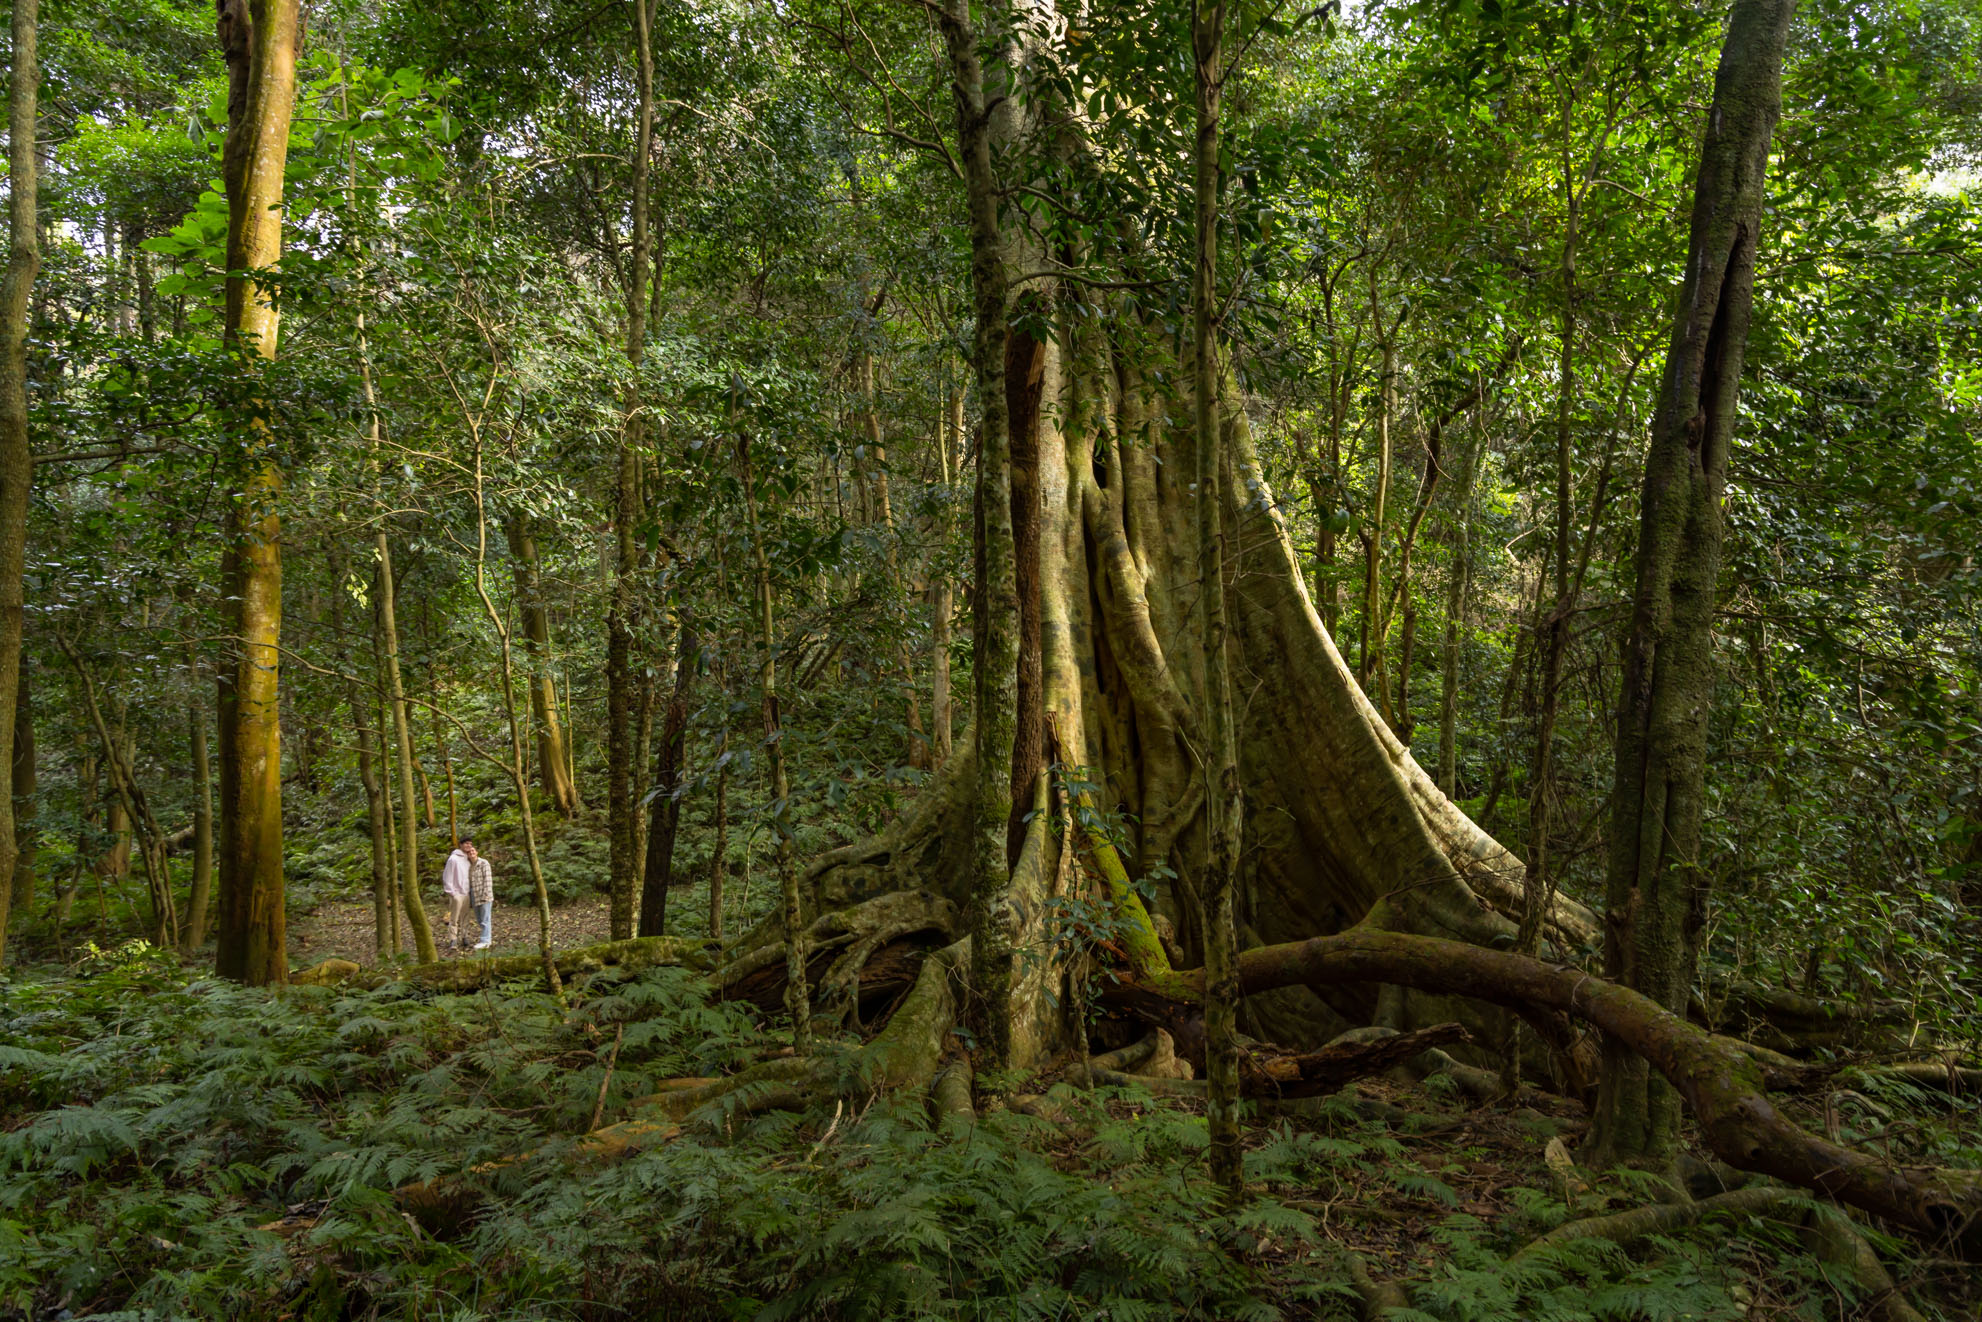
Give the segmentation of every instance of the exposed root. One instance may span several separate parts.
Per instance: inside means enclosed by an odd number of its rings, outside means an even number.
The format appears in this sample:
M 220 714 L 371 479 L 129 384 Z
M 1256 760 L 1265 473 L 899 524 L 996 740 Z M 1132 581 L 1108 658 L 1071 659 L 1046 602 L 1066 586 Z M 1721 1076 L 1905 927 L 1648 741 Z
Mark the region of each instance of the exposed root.
M 1813 1209 L 1804 1235 L 1818 1260 L 1826 1265 L 1841 1269 L 1857 1290 L 1864 1316 L 1875 1322 L 1926 1322 L 1926 1318 L 1906 1299 L 1866 1239 L 1848 1217 L 1833 1207 L 1819 1206 Z
M 1442 1045 L 1471 1041 L 1463 1027 L 1455 1022 L 1406 1033 L 1395 1033 L 1369 1041 L 1343 1041 L 1339 1039 L 1313 1052 L 1298 1054 L 1269 1054 L 1258 1051 L 1246 1052 L 1241 1059 L 1241 1091 L 1248 1096 L 1306 1097 L 1332 1093 L 1351 1081 L 1390 1070 Z
M 858 1013 L 858 1000 L 879 990 L 906 990 L 920 964 L 920 953 L 893 970 L 873 968 L 884 949 L 913 937 L 929 937 L 923 944 L 948 944 L 961 932 L 957 910 L 950 901 L 927 890 L 903 890 L 876 896 L 851 907 L 822 914 L 806 930 L 806 947 L 813 967 L 807 970 L 825 1003 L 836 995 L 851 1012 Z M 743 943 L 743 953 L 726 958 L 717 975 L 725 998 L 747 1000 L 773 1013 L 781 1005 L 786 945 L 774 926 L 766 926 Z
M 1392 1280 L 1379 1281 L 1371 1273 L 1362 1255 L 1350 1252 L 1346 1260 L 1352 1283 L 1363 1300 L 1363 1316 L 1367 1322 L 1379 1322 L 1394 1309 L 1409 1309 L 1412 1305 L 1411 1293 L 1403 1282 Z
M 909 992 L 876 1038 L 844 1056 L 789 1056 L 765 1062 L 726 1078 L 690 1087 L 671 1088 L 633 1101 L 632 1106 L 643 1115 L 658 1115 L 679 1123 L 778 1108 L 798 1108 L 831 1096 L 865 1095 L 907 1087 L 929 1087 L 934 1080 L 958 1012 L 961 983 L 969 947 L 967 938 L 926 956 Z
M 1687 1101 L 1711 1150 L 1729 1164 L 1825 1194 L 1971 1256 L 1982 1255 L 1982 1171 L 1896 1166 L 1806 1132 L 1778 1112 L 1767 1097 L 1761 1069 L 1746 1055 L 1717 1042 L 1711 1035 L 1636 993 L 1575 969 L 1457 942 L 1361 929 L 1242 953 L 1240 960 L 1241 989 L 1250 992 L 1297 984 L 1396 983 L 1429 992 L 1459 995 L 1511 1007 L 1534 1007 L 1582 1018 L 1631 1048 L 1668 1078 Z
M 1596 1238 L 1623 1245 L 1651 1236 L 1665 1234 L 1693 1225 L 1714 1213 L 1759 1214 L 1795 1204 L 1808 1204 L 1808 1194 L 1780 1186 L 1761 1186 L 1722 1193 L 1696 1201 L 1652 1204 L 1630 1210 L 1571 1221 L 1532 1240 L 1514 1256 L 1518 1260 L 1573 1241 Z
M 935 1078 L 931 1091 L 931 1096 L 937 1118 L 954 1117 L 967 1121 L 975 1121 L 976 1115 L 973 1100 L 973 1071 L 969 1058 L 960 1056 L 953 1059 Z
M 1906 1300 L 1868 1242 L 1848 1217 L 1834 1207 L 1813 1203 L 1804 1191 L 1766 1184 L 1726 1192 L 1696 1201 L 1654 1204 L 1622 1212 L 1571 1221 L 1531 1241 L 1515 1255 L 1514 1261 L 1578 1240 L 1601 1239 L 1623 1246 L 1656 1235 L 1666 1235 L 1697 1224 L 1712 1214 L 1755 1216 L 1797 1210 L 1802 1216 L 1805 1242 L 1822 1265 L 1841 1271 L 1859 1296 L 1860 1316 L 1879 1322 L 1925 1322 L 1925 1318 Z

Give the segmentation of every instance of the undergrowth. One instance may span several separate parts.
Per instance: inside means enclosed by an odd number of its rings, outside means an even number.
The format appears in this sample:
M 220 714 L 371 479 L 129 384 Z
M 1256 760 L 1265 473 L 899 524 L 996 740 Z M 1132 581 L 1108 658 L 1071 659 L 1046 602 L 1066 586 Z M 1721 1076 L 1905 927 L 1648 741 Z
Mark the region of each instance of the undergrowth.
M 402 1317 L 1159 1319 L 1352 1318 L 1361 1315 L 1346 1256 L 1353 1244 L 1377 1273 L 1419 1276 L 1416 1321 L 1829 1317 L 1841 1297 L 1788 1239 L 1718 1227 L 1626 1251 L 1586 1240 L 1510 1264 L 1509 1254 L 1567 1212 L 1539 1189 L 1504 1188 L 1492 1219 L 1465 1201 L 1422 1145 L 1331 1103 L 1306 1120 L 1262 1122 L 1246 1161 L 1254 1198 L 1228 1213 L 1201 1168 L 1202 1117 L 1137 1092 L 1054 1090 L 1057 1122 L 996 1110 L 975 1125 L 933 1124 L 915 1097 L 846 1102 L 814 1114 L 717 1115 L 613 1165 L 581 1160 L 572 1146 L 600 1111 L 608 1124 L 661 1079 L 725 1072 L 780 1047 L 743 1006 L 709 1002 L 701 982 L 671 968 L 593 985 L 570 1013 L 522 987 L 455 998 L 297 987 L 276 995 L 188 977 L 170 960 L 136 945 L 96 956 L 74 977 L 0 987 L 0 1316 L 275 1319 Z M 403 1214 L 391 1191 L 442 1176 L 482 1191 L 476 1214 L 436 1232 Z

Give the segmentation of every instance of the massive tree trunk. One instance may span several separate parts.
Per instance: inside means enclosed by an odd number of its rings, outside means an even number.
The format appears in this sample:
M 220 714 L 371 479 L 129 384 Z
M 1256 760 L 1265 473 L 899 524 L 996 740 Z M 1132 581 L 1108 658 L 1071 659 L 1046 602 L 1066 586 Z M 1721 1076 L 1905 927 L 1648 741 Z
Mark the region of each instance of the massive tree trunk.
M 1026 1068 L 1049 1062 L 1078 1038 L 1068 1007 L 1085 1003 L 1072 979 L 1090 963 L 1054 923 L 1055 900 L 1078 890 L 1112 898 L 1139 947 L 1161 957 L 1160 929 L 1174 929 L 1182 956 L 1202 956 L 1215 843 L 1199 755 L 1213 747 L 1201 588 L 1196 397 L 1203 394 L 1217 438 L 1211 533 L 1231 549 L 1224 651 L 1232 678 L 1238 789 L 1252 823 L 1234 887 L 1243 945 L 1307 938 L 1371 919 L 1397 929 L 1484 943 L 1512 936 L 1521 905 L 1522 864 L 1453 806 L 1376 715 L 1316 614 L 1252 445 L 1242 396 L 1222 369 L 1201 387 L 1165 332 L 1120 301 L 1057 317 L 1071 297 L 1029 280 L 1027 292 L 1058 327 L 1040 340 L 1006 331 L 1012 236 L 1001 233 L 994 139 L 1008 145 L 1021 130 L 999 118 L 1022 114 L 1004 81 L 1023 66 L 1023 43 L 1060 20 L 1032 12 L 983 39 L 961 3 L 940 13 L 958 110 L 958 154 L 969 210 L 976 334 L 973 356 L 980 410 L 974 724 L 921 798 L 880 835 L 817 859 L 807 879 L 822 912 L 926 889 L 965 915 L 980 1064 Z M 1023 447 L 1037 504 L 1039 701 L 1049 761 L 1073 772 L 1072 802 L 1036 773 L 1013 781 L 1021 580 L 1014 563 L 1012 456 Z M 1289 1046 L 1320 1042 L 1371 1017 L 1374 987 L 1283 988 L 1248 1000 L 1240 1013 L 1249 1032 Z M 1557 900 L 1542 932 L 1560 950 L 1594 941 L 1597 924 L 1581 906 Z M 1398 1025 L 1455 1018 L 1452 1007 L 1404 1000 Z M 1132 879 L 1151 888 L 1157 915 L 1144 916 Z M 1006 832 L 1022 822 L 1015 852 Z
M 27 337 L 30 295 L 40 264 L 37 222 L 37 104 L 39 77 L 36 47 L 38 0 L 15 0 L 11 28 L 13 61 L 10 72 L 9 257 L 0 292 L 0 774 L 10 778 L 0 789 L 0 878 L 7 879 L 0 895 L 0 966 L 4 961 L 16 858 L 12 751 L 23 639 L 25 546 L 32 464 L 27 417 Z
M 1721 558 L 1721 504 L 1750 314 L 1767 160 L 1780 105 L 1781 67 L 1794 0 L 1737 0 L 1731 13 L 1697 175 L 1688 258 L 1644 469 L 1636 581 L 1620 703 L 1606 896 L 1605 966 L 1608 976 L 1670 1008 L 1683 1010 L 1694 979 L 1707 890 L 1700 854 L 1707 725 L 1715 674 L 1711 632 Z M 1627 1043 L 1607 1038 L 1592 1145 L 1603 1160 L 1663 1161 L 1675 1150 L 1680 1099 Z
M 219 944 L 215 968 L 221 975 L 254 985 L 287 981 L 286 928 L 282 848 L 279 688 L 281 593 L 280 521 L 277 509 L 282 483 L 273 437 L 261 417 L 249 417 L 238 424 L 242 482 L 232 501 L 222 578 L 233 619 L 236 654 L 219 674 L 221 819 Z M 219 0 L 217 30 L 229 73 L 229 125 L 222 161 L 228 203 L 227 270 L 250 273 L 274 268 L 281 255 L 281 204 L 300 35 L 299 0 Z M 251 275 L 229 275 L 224 336 L 245 358 L 273 358 L 277 347 L 278 313 L 270 291 Z

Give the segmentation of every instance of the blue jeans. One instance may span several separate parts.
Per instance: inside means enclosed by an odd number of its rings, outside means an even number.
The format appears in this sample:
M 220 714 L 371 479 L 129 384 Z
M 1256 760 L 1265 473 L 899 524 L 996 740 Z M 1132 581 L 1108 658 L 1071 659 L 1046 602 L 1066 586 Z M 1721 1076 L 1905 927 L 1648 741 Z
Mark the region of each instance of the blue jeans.
M 482 944 L 492 944 L 492 914 L 493 904 L 492 902 L 473 905 L 480 925 L 480 935 L 479 939 Z

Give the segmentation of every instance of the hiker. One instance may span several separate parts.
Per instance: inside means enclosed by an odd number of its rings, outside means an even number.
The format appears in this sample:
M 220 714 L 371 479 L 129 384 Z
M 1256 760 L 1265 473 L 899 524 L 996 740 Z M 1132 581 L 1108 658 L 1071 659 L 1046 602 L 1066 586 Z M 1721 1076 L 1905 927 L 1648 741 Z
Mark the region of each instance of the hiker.
M 470 863 L 469 886 L 469 898 L 479 923 L 479 940 L 473 948 L 478 951 L 489 950 L 493 944 L 492 934 L 493 886 L 492 867 L 489 860 L 480 856 L 472 840 L 463 841 L 465 851 Z
M 443 871 L 443 891 L 447 906 L 446 929 L 446 946 L 452 950 L 469 944 L 461 926 L 467 915 L 470 902 L 471 880 L 476 854 L 473 837 L 463 837 L 446 860 Z

